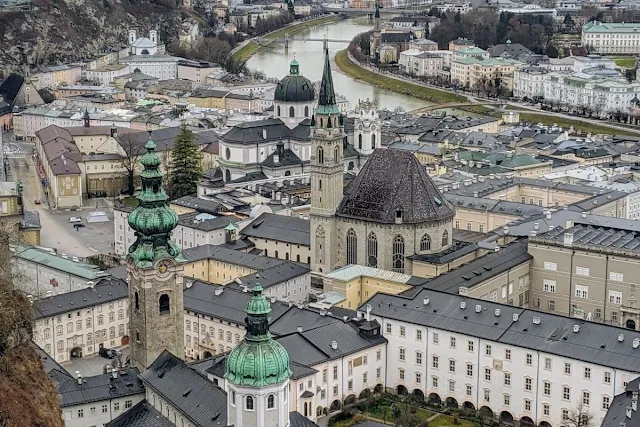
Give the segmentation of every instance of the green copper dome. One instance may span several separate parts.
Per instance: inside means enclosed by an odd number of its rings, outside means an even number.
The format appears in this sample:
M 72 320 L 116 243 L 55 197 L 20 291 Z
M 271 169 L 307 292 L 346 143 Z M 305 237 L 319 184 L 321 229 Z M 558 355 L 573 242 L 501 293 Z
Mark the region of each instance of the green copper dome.
M 144 147 L 148 150 L 141 158 L 140 163 L 145 167 L 140 174 L 142 182 L 142 189 L 137 198 L 139 202 L 138 207 L 132 211 L 128 218 L 128 223 L 135 232 L 136 240 L 129 249 L 129 254 L 139 267 L 151 267 L 155 261 L 164 258 L 173 258 L 177 261 L 183 261 L 180 249 L 170 238 L 172 230 L 177 226 L 178 218 L 174 211 L 170 209 L 168 203 L 169 199 L 162 186 L 163 176 L 159 169 L 160 160 L 154 151 L 157 146 L 150 138 Z
M 268 328 L 268 315 L 271 311 L 270 304 L 262 294 L 262 288 L 258 283 L 253 291 L 253 295 L 246 307 L 246 332 L 244 341 L 234 348 L 227 358 L 225 378 L 232 384 L 241 386 L 260 387 L 284 383 L 291 375 L 288 353 L 285 348 L 271 337 Z
M 290 64 L 290 70 L 289 75 L 283 78 L 278 84 L 274 93 L 274 100 L 284 102 L 309 102 L 315 100 L 315 91 L 312 82 L 299 73 L 299 63 L 294 59 Z

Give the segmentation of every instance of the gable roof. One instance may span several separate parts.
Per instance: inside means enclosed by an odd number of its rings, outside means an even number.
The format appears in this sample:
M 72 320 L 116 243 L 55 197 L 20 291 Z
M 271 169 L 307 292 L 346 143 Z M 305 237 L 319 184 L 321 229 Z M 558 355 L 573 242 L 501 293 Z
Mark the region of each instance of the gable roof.
M 57 390 L 60 397 L 60 407 L 66 407 L 95 402 L 144 393 L 144 387 L 137 377 L 139 373 L 138 368 L 127 368 L 129 369 L 119 371 L 117 378 L 113 378 L 111 373 L 92 376 L 83 378 L 82 384 L 78 384 L 78 380 L 71 378 L 59 384 Z
M 174 424 L 172 423 L 161 413 L 145 400 L 143 400 L 137 404 L 132 408 L 106 424 L 106 427 L 174 427 Z
M 269 213 L 263 213 L 255 219 L 241 230 L 239 234 L 250 237 L 274 240 L 299 245 L 310 246 L 310 221 L 300 218 Z
M 20 90 L 24 82 L 24 78 L 18 74 L 12 73 L 0 86 L 0 94 L 9 104 L 13 105 Z
M 199 427 L 227 427 L 227 400 L 226 393 L 207 379 L 196 372 L 174 355 L 165 350 L 158 357 L 140 376 L 145 385 L 161 396 L 187 419 Z
M 423 167 L 412 153 L 404 150 L 378 150 L 374 151 L 348 190 L 337 210 L 337 216 L 355 218 L 384 223 L 395 223 L 396 211 L 402 210 L 402 223 L 419 223 L 446 219 L 454 217 L 454 210 L 425 172 Z

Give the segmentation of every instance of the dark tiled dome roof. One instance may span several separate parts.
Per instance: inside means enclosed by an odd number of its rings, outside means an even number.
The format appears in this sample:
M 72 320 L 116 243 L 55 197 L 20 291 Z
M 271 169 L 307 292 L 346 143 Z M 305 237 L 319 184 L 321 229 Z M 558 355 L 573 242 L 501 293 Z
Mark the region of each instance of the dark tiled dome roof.
M 337 210 L 337 216 L 353 218 L 385 223 L 395 223 L 397 210 L 402 212 L 402 223 L 420 223 L 452 219 L 454 215 L 454 209 L 439 191 L 413 153 L 404 150 L 388 149 L 377 149 L 369 158 L 347 192 Z
M 313 101 L 315 98 L 315 92 L 311 81 L 303 76 L 299 74 L 299 65 L 297 61 L 293 60 L 290 65 L 290 73 L 279 82 L 275 90 L 274 99 L 275 101 L 288 102 L 304 102 Z

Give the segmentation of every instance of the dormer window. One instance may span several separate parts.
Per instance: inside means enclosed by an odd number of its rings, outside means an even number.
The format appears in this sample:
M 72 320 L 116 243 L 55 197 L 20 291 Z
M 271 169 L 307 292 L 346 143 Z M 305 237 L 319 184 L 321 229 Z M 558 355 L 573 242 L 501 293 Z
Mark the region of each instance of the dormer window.
M 395 219 L 398 221 L 402 221 L 403 213 L 402 209 L 401 208 L 397 208 L 395 212 Z

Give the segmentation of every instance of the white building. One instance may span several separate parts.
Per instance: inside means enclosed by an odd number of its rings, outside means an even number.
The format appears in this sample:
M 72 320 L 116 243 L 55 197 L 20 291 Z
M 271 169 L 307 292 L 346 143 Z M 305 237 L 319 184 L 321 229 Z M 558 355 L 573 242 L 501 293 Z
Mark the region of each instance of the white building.
M 542 97 L 544 96 L 544 77 L 549 71 L 545 68 L 534 66 L 531 66 L 520 69 L 516 69 L 514 72 L 513 83 L 513 96 L 520 98 L 526 98 L 530 99 Z
M 599 55 L 592 54 L 585 56 L 576 56 L 572 57 L 574 62 L 573 63 L 573 72 L 582 72 L 591 68 L 603 68 L 612 69 L 616 68 L 615 60 L 609 58 L 603 57 Z
M 15 276 L 14 284 L 17 289 L 31 296 L 35 299 L 76 291 L 92 287 L 100 279 L 108 276 L 108 274 L 100 270 L 97 266 L 86 263 L 74 256 L 56 253 L 52 250 L 30 246 L 13 245 L 10 249 L 12 253 L 11 261 L 13 278 Z
M 34 316 L 33 341 L 57 362 L 66 362 L 72 359 L 96 354 L 103 347 L 113 348 L 127 345 L 129 341 L 128 292 L 127 282 L 110 277 L 101 280 L 93 287 L 41 299 L 33 302 Z
M 404 72 L 417 76 L 428 76 L 430 77 L 437 76 L 444 66 L 444 62 L 443 55 L 441 55 L 435 51 L 427 52 L 415 49 L 410 49 L 400 53 L 398 62 L 401 67 L 404 67 Z
M 144 388 L 137 378 L 139 371 L 135 368 L 128 368 L 115 370 L 99 375 L 84 377 L 79 372 L 74 379 L 70 374 L 66 379 L 64 370 L 56 372 L 54 376 L 50 374 L 60 397 L 60 405 L 66 427 L 74 427 L 103 426 L 122 414 L 128 411 L 134 406 L 143 400 L 145 396 Z
M 180 215 L 178 225 L 174 230 L 172 236 L 175 242 L 183 249 L 191 248 L 208 244 L 217 245 L 221 245 L 227 242 L 227 233 L 225 228 L 231 224 L 237 223 L 238 218 L 228 215 L 215 215 L 204 213 L 193 212 Z M 119 255 L 125 255 L 128 247 L 135 242 L 134 230 L 128 225 L 128 216 L 132 209 L 126 206 L 116 206 L 114 209 L 114 233 L 115 253 Z
M 116 78 L 130 73 L 130 66 L 126 64 L 110 64 L 102 68 L 91 70 L 86 70 L 86 78 L 93 81 L 97 82 L 105 86 L 109 86 L 114 79 Z
M 601 54 L 636 54 L 640 53 L 640 23 L 605 23 L 597 21 L 592 21 L 582 25 L 581 41 L 583 46 L 591 47 L 591 51 Z
M 528 425 L 553 426 L 562 425 L 566 416 L 581 401 L 595 416 L 594 423 L 599 425 L 611 401 L 640 371 L 640 358 L 636 355 L 640 334 L 634 331 L 524 309 L 423 288 L 412 297 L 377 294 L 367 302 L 371 310 L 371 317 L 382 324 L 382 334 L 387 340 L 387 387 L 402 393 L 413 392 L 424 395 L 427 399 L 468 408 L 477 408 L 508 423 L 518 420 Z M 502 293 L 523 292 L 509 284 Z
M 619 111 L 627 112 L 631 101 L 640 91 L 640 83 L 636 82 L 629 83 L 626 79 L 620 76 L 609 77 L 583 73 L 563 73 L 559 72 L 546 74 L 544 84 L 544 97 L 546 101 L 557 102 L 576 108 L 587 108 L 602 116 Z

